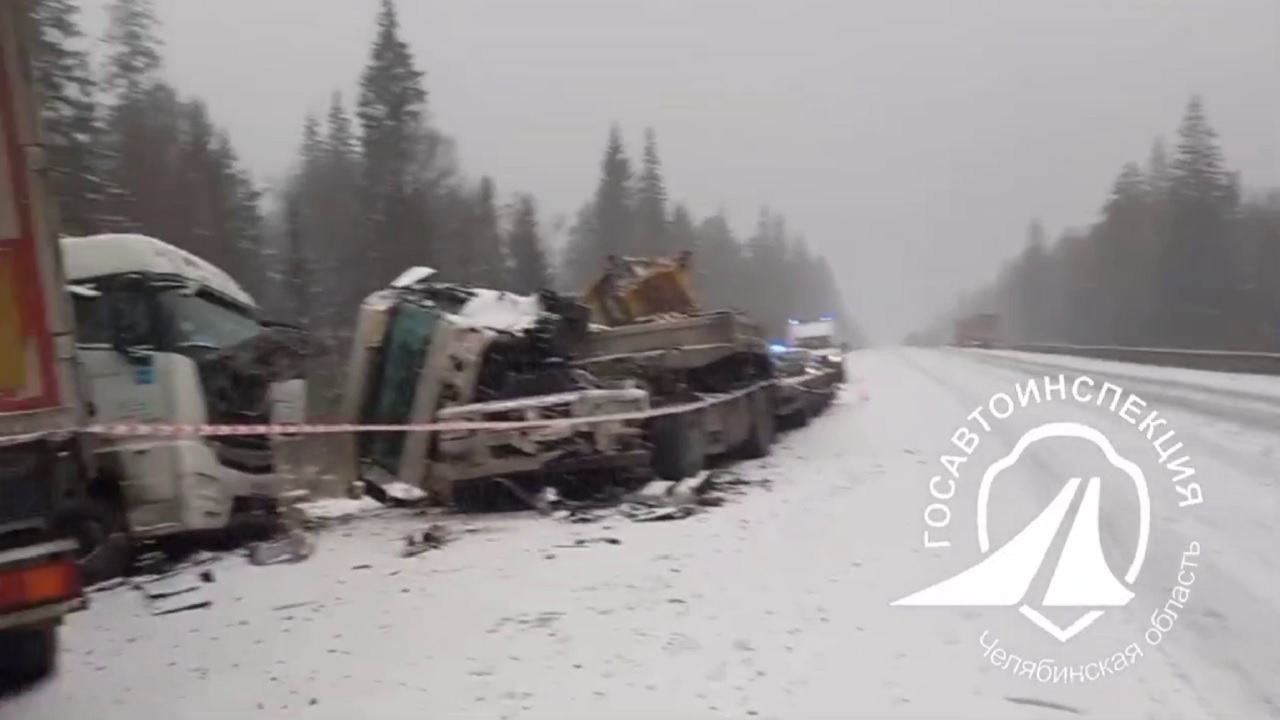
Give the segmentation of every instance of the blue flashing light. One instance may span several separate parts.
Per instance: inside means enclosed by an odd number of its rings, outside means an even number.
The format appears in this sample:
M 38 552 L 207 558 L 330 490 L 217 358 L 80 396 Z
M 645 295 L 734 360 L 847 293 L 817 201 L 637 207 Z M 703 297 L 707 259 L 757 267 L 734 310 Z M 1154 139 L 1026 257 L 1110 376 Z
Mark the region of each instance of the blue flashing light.
M 834 315 L 823 315 L 820 319 L 824 321 L 831 321 L 835 320 Z
M 769 345 L 769 351 L 772 353 L 781 353 L 787 351 L 787 346 L 782 344 L 778 344 L 774 343 Z

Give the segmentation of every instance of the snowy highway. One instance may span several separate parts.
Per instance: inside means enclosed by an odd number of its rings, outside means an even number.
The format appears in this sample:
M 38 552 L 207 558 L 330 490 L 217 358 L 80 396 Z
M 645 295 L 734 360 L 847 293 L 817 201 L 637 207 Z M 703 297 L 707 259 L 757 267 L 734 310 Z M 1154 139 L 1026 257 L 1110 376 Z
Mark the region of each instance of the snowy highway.
M 96 592 L 91 609 L 70 617 L 61 672 L 41 686 L 0 700 L 0 720 L 176 718 L 832 718 L 1280 718 L 1279 559 L 1273 550 L 1280 513 L 1280 379 L 1241 377 L 1052 356 L 889 348 L 850 355 L 851 388 L 824 416 L 782 438 L 772 457 L 738 466 L 743 476 L 764 482 L 726 504 L 683 520 L 639 524 L 619 517 L 582 525 L 522 514 L 486 519 L 452 518 L 459 537 L 443 548 L 405 559 L 397 554 L 399 539 L 423 521 L 397 510 L 323 531 L 316 556 L 298 565 L 256 567 L 229 556 L 213 567 L 209 609 L 164 616 L 149 615 L 135 590 Z M 1080 422 L 1105 434 L 1117 453 L 1143 469 L 1150 492 L 1150 541 L 1128 605 L 1108 608 L 1080 634 L 1062 642 L 1012 607 L 890 607 L 892 602 L 954 575 L 980 560 L 976 506 L 982 473 L 1038 424 Z M 1103 475 L 1098 525 L 1108 566 L 1122 579 L 1138 548 L 1140 495 L 1105 471 L 1100 454 L 1076 438 L 1034 444 L 991 490 L 990 541 L 996 550 L 1047 508 L 1071 478 Z M 1176 436 L 1159 445 L 1139 423 L 1153 411 Z M 1064 629 L 1082 614 L 1076 607 L 1035 608 Z M 1117 408 L 1095 401 L 1106 381 L 1123 389 Z M 971 455 L 952 441 L 962 427 L 980 440 Z M 1146 404 L 1129 416 L 1119 411 L 1131 392 Z M 1002 392 L 1015 406 L 1007 418 L 991 400 Z M 1018 402 L 1034 382 L 1042 401 Z

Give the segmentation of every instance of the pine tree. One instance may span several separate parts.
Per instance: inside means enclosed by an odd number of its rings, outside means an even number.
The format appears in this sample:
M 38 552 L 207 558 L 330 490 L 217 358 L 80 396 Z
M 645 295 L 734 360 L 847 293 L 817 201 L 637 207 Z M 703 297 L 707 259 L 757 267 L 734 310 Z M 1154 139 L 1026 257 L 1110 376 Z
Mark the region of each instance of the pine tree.
M 1167 330 L 1171 343 L 1188 348 L 1220 346 L 1228 329 L 1224 312 L 1231 302 L 1233 280 L 1229 236 L 1236 195 L 1233 180 L 1226 170 L 1216 133 L 1209 124 L 1200 97 L 1191 97 L 1179 128 L 1177 150 L 1171 164 L 1171 223 L 1169 227 L 1165 276 L 1167 282 L 1163 298 L 1172 311 L 1167 319 Z
M 673 251 L 666 213 L 667 195 L 654 130 L 646 129 L 644 137 L 643 162 L 636 194 L 636 247 L 633 253 L 641 255 L 662 255 Z
M 108 157 L 103 175 L 112 192 L 104 201 L 111 219 L 108 224 L 112 230 L 138 230 L 171 236 L 173 223 L 164 228 L 155 214 L 164 206 L 163 190 L 167 188 L 171 169 L 164 164 L 177 150 L 178 102 L 175 91 L 158 81 L 162 63 L 159 23 L 151 0 L 112 0 L 107 8 L 108 24 L 103 40 L 106 51 L 102 73 L 106 104 L 102 144 Z
M 103 175 L 106 168 L 106 157 L 100 148 L 102 137 L 94 84 L 87 54 L 83 48 L 85 38 L 78 23 L 78 8 L 73 0 L 32 0 L 29 5 L 33 20 L 32 61 L 36 81 L 42 92 L 42 121 L 48 139 L 51 187 L 58 204 L 62 232 L 74 235 L 92 234 L 101 230 L 103 225 L 104 202 L 109 194 Z
M 664 251 L 666 253 L 679 252 L 687 250 L 698 254 L 699 248 L 698 235 L 691 215 L 687 207 L 678 203 L 672 212 L 670 219 L 665 225 L 667 232 L 668 243 Z
M 242 279 L 250 293 L 265 286 L 266 276 L 260 262 L 265 252 L 264 223 L 261 208 L 262 194 L 240 162 L 227 133 L 220 130 L 215 133 L 211 151 L 211 162 L 221 205 L 217 224 L 218 242 L 229 272 Z
M 1099 339 L 1100 344 L 1139 344 L 1147 342 L 1148 327 L 1152 321 L 1149 297 L 1158 290 L 1154 272 L 1158 264 L 1157 249 L 1150 232 L 1153 197 L 1163 180 L 1150 178 L 1136 163 L 1127 163 L 1115 179 L 1111 194 L 1104 205 L 1102 222 L 1093 230 L 1093 240 L 1100 255 L 1100 302 L 1107 320 Z
M 420 154 L 426 115 L 427 93 L 423 85 L 424 73 L 417 69 L 412 52 L 400 36 L 400 25 L 393 0 L 382 0 L 377 19 L 377 31 L 361 81 L 357 113 L 362 131 L 363 178 L 362 197 L 371 237 L 367 263 L 360 273 L 362 277 L 378 277 L 392 273 L 412 259 L 414 246 L 424 242 L 418 215 L 420 205 L 414 180 L 414 165 Z
M 560 269 L 556 277 L 559 289 L 568 292 L 579 292 L 589 284 L 601 268 L 601 256 L 597 243 L 598 231 L 596 227 L 598 213 L 594 202 L 586 202 L 579 208 L 569 229 L 566 245 L 562 254 Z
M 631 164 L 625 150 L 619 126 L 614 125 L 610 130 L 607 146 L 601 167 L 601 176 L 595 199 L 595 250 L 597 257 L 596 268 L 606 256 L 627 254 L 633 248 L 634 229 L 633 206 L 634 191 Z
M 329 109 L 326 118 L 326 130 L 324 144 L 329 163 L 336 165 L 346 172 L 357 168 L 359 157 L 359 145 L 350 116 L 347 112 L 340 92 L 334 92 L 331 97 Z
M 510 289 L 516 293 L 529 294 L 548 287 L 550 283 L 549 270 L 538 225 L 536 203 L 531 195 L 523 195 L 518 199 L 507 243 L 511 259 Z
M 743 286 L 750 278 L 748 270 L 748 259 L 744 257 L 742 245 L 738 241 L 722 212 L 704 219 L 697 225 L 695 233 L 693 270 L 702 303 L 709 307 L 726 309 L 743 308 Z
M 359 268 L 367 251 L 369 232 L 360 200 L 362 165 L 359 141 L 341 95 L 335 92 L 331 97 L 323 138 L 316 141 L 323 146 L 317 150 L 321 158 L 317 168 L 315 210 L 317 230 L 322 239 L 312 254 L 318 296 L 312 304 L 326 331 L 342 339 L 353 310 L 363 298 L 364 291 L 381 278 L 357 278 L 354 283 L 348 275 L 352 268 Z
M 1019 271 L 1014 294 L 1016 305 L 1021 311 L 1018 321 L 1020 333 L 1029 342 L 1051 342 L 1057 330 L 1055 318 L 1052 311 L 1054 303 L 1047 295 L 1054 291 L 1050 270 L 1045 230 L 1039 219 L 1034 219 L 1028 226 L 1026 244 L 1019 262 Z
M 161 49 L 163 45 L 159 35 L 159 23 L 152 0 L 112 0 L 107 9 L 108 25 L 104 40 L 108 50 L 105 61 L 104 85 L 117 106 L 140 101 L 153 85 L 157 83 L 162 65 Z
M 1145 175 L 1147 182 L 1147 191 L 1151 196 L 1161 198 L 1166 197 L 1171 189 L 1172 179 L 1172 173 L 1169 162 L 1164 138 L 1160 136 L 1153 141 L 1148 157 Z
M 474 232 L 469 242 L 473 263 L 469 273 L 470 281 L 483 286 L 496 287 L 504 287 L 507 283 L 505 271 L 507 264 L 507 259 L 504 254 L 502 237 L 496 205 L 496 190 L 493 180 L 485 175 L 479 184 L 474 201 Z

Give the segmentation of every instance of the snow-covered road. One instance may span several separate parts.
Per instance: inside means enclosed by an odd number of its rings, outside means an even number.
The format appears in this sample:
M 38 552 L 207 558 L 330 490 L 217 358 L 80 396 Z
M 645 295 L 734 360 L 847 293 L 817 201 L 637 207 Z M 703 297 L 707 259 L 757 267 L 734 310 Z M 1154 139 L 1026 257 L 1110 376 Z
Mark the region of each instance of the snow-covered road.
M 1280 379 L 1226 389 L 1220 376 L 1179 371 L 1173 379 L 1125 365 L 1083 367 L 1071 358 L 892 349 L 851 355 L 850 372 L 858 385 L 823 417 L 784 438 L 772 457 L 742 466 L 743 475 L 773 480 L 729 504 L 679 522 L 571 524 L 519 515 L 485 520 L 445 548 L 407 559 L 397 556 L 397 538 L 420 522 L 404 516 L 368 519 L 321 534 L 318 555 L 293 566 L 254 567 L 232 557 L 215 566 L 210 609 L 159 617 L 147 615 L 136 592 L 121 590 L 95 595 L 93 608 L 70 619 L 61 674 L 38 688 L 0 701 L 0 720 L 180 718 L 714 718 L 1031 718 L 1081 714 L 1101 718 L 1280 718 L 1280 642 L 1280 561 L 1272 550 L 1278 518 Z M 958 572 L 979 559 L 975 513 L 981 471 L 1035 424 L 1082 421 L 1106 433 L 1118 452 L 1142 466 L 1151 488 L 1151 542 L 1132 604 L 1113 609 L 1067 644 L 1051 637 L 1012 608 L 903 608 L 888 603 Z M 929 531 L 952 547 L 923 547 L 931 476 L 947 476 L 939 457 L 961 453 L 950 441 L 959 427 L 981 429 L 965 416 L 1030 378 L 1061 373 L 1087 373 L 1136 393 L 1168 421 L 1196 473 L 1206 501 L 1186 508 L 1146 434 L 1107 407 L 1067 399 L 1024 406 L 988 433 L 961 469 L 947 527 Z M 1016 482 L 992 486 L 992 542 L 997 548 L 1050 503 L 1069 478 L 1099 474 L 1095 454 L 1065 440 L 1029 453 Z M 1103 490 L 1100 528 L 1109 565 L 1122 576 L 1136 547 L 1135 494 L 1116 483 Z M 1157 645 L 1148 644 L 1152 613 L 1172 598 L 1187 600 Z M 1026 678 L 1006 653 L 1041 664 Z M 1179 565 L 1192 542 L 1202 549 L 1195 567 Z M 1132 645 L 1143 651 L 1131 665 L 1123 654 Z

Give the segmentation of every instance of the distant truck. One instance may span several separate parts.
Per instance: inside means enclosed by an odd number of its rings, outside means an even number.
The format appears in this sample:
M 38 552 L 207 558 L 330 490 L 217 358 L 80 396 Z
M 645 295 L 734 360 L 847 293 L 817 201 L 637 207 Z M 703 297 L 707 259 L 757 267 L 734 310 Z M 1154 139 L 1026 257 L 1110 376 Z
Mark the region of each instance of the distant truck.
M 837 330 L 834 318 L 827 316 L 815 321 L 809 321 L 789 320 L 786 330 L 786 344 L 790 347 L 817 351 L 828 350 L 838 353 L 841 349 L 839 344 L 836 340 Z
M 835 319 L 830 316 L 825 316 L 815 321 L 801 321 L 793 319 L 789 320 L 786 330 L 786 347 L 810 351 L 822 363 L 838 371 L 840 383 L 844 381 L 844 356 L 848 351 L 847 344 L 837 342 L 838 330 Z
M 57 236 L 57 218 L 43 178 L 43 142 L 29 56 L 29 9 L 25 1 L 0 1 L 0 313 L 0 676 L 34 680 L 54 670 L 58 654 L 58 630 L 66 614 L 83 604 L 83 592 L 76 562 L 77 543 L 73 540 L 72 516 L 84 496 L 93 458 L 80 431 L 85 423 L 86 403 L 77 379 L 71 341 L 73 328 L 72 311 L 63 288 L 63 267 Z
M 954 330 L 954 345 L 961 347 L 988 348 L 998 347 L 1000 340 L 1000 318 L 998 314 L 992 313 L 975 313 L 956 320 Z

